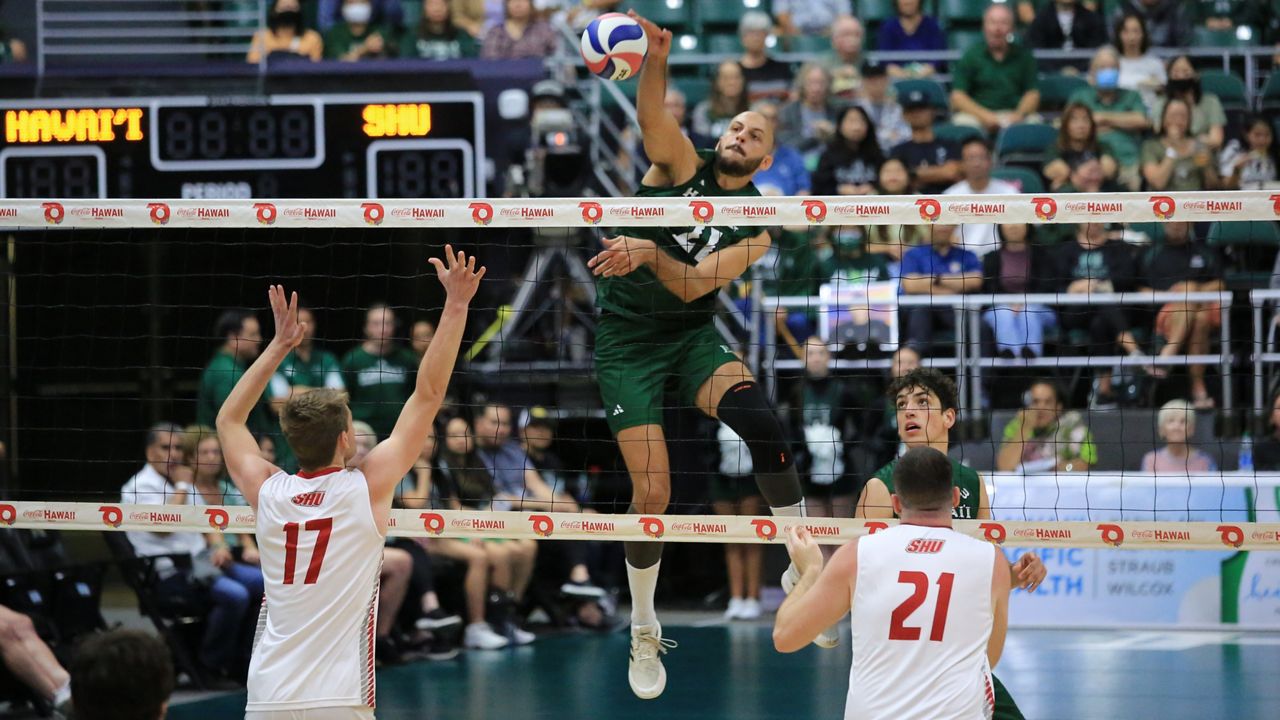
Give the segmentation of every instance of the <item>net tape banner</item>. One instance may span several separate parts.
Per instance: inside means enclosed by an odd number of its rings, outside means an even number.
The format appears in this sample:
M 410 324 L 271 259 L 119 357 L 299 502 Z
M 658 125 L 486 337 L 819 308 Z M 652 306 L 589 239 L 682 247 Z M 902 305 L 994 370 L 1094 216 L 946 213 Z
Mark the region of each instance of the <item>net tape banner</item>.
M 897 524 L 894 520 L 765 517 L 706 515 L 662 516 L 392 509 L 388 535 L 407 537 L 537 539 L 575 540 L 779 543 L 789 527 L 803 524 L 820 544 L 840 544 Z M 956 520 L 956 530 L 997 544 L 1021 547 L 1107 548 L 1189 550 L 1280 550 L 1280 523 L 1160 522 L 1097 521 L 1055 522 Z M 255 532 L 255 513 L 246 506 L 216 506 L 18 502 L 0 505 L 0 528 L 173 532 L 177 531 L 247 533 Z
M 373 200 L 348 199 L 272 200 L 0 200 L 0 228 L 251 228 L 394 227 L 398 228 L 487 227 L 499 228 L 729 225 L 754 226 L 809 226 L 995 223 L 1117 223 L 1183 221 L 1195 222 L 1269 220 L 1280 218 L 1280 194 L 1267 191 L 1059 194 L 826 197 L 473 199 Z

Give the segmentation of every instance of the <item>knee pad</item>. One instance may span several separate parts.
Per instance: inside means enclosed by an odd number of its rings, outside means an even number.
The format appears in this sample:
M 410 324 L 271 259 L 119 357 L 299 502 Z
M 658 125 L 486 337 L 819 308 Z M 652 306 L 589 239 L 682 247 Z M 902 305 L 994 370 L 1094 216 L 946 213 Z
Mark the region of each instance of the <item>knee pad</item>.
M 731 387 L 722 398 L 717 408 L 718 417 L 746 442 L 752 458 L 754 471 L 758 473 L 776 473 L 791 467 L 795 462 L 780 423 L 757 383 L 753 381 L 744 381 Z

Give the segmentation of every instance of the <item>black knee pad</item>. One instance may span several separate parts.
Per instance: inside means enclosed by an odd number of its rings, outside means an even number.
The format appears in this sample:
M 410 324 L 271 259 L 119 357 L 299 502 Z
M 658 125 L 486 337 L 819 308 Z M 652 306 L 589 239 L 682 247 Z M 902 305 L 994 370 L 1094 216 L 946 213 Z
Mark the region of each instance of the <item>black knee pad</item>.
M 794 465 L 793 456 L 780 423 L 759 386 L 753 381 L 745 381 L 732 386 L 722 398 L 717 408 L 718 417 L 746 442 L 752 458 L 754 471 L 758 473 L 777 473 Z

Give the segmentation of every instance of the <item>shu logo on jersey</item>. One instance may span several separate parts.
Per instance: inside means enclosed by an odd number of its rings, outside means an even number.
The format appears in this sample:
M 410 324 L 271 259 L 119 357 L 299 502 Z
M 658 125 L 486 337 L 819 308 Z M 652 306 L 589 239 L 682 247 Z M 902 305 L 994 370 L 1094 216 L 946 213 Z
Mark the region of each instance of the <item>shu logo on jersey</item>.
M 624 409 L 619 405 L 615 405 L 615 407 L 611 414 L 612 416 L 616 416 L 625 413 Z
M 906 547 L 905 551 L 908 553 L 921 554 L 935 554 L 941 551 L 945 542 L 943 539 L 935 539 L 917 538 L 912 540 Z
M 311 491 L 295 495 L 291 500 L 293 504 L 303 507 L 319 507 L 323 502 L 325 495 L 325 491 Z

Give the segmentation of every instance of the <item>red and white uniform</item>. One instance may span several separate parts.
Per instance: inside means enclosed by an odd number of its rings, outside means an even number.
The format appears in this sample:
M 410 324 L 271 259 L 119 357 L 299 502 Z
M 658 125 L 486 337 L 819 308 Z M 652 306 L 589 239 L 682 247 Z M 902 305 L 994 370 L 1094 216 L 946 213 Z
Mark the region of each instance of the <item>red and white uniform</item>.
M 881 719 L 977 720 L 991 717 L 994 700 L 986 649 L 993 626 L 992 579 L 996 547 L 946 528 L 902 524 L 859 539 L 857 574 L 851 613 L 853 659 L 845 713 L 845 720 Z
M 367 480 L 360 470 L 332 469 L 316 473 L 274 474 L 260 489 L 256 518 L 256 535 L 267 594 L 258 625 L 248 677 L 248 712 L 294 711 L 321 708 L 349 708 L 369 712 L 375 704 L 374 654 L 376 614 L 384 537 L 374 521 Z

